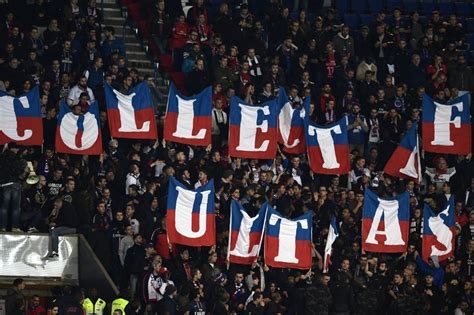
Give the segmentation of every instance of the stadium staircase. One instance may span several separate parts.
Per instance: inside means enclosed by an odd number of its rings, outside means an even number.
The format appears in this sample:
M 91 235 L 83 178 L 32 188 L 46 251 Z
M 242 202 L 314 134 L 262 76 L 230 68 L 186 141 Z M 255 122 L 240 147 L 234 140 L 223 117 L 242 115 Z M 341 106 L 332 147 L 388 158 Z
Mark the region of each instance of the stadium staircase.
M 150 51 L 149 38 L 142 36 L 139 26 L 142 28 L 143 20 L 141 25 L 135 22 L 124 1 L 110 0 L 101 0 L 100 4 L 103 12 L 103 26 L 111 26 L 115 28 L 116 37 L 120 38 L 124 41 L 129 68 L 136 68 L 139 72 L 140 76 L 150 75 L 154 77 L 163 96 L 164 100 L 157 105 L 159 113 L 164 113 L 166 106 L 169 82 L 163 78 L 160 68 L 159 58 L 157 56 L 155 46 L 151 47 L 154 51 Z

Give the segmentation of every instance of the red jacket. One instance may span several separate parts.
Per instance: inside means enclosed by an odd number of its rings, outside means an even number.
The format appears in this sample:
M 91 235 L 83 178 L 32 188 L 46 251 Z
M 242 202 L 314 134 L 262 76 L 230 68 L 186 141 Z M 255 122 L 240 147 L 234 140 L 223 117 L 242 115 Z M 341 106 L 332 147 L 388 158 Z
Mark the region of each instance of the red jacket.
M 46 315 L 46 310 L 43 306 L 39 305 L 39 306 L 35 308 L 31 308 L 33 307 L 31 305 L 28 310 L 27 315 Z

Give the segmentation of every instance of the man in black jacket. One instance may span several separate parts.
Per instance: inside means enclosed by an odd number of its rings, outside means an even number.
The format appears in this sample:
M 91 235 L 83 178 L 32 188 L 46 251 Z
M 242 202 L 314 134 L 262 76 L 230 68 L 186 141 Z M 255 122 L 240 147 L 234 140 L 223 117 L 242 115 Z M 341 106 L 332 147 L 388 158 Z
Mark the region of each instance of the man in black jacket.
M 52 209 L 48 218 L 48 222 L 50 230 L 51 242 L 51 251 L 48 258 L 55 258 L 59 256 L 58 252 L 59 240 L 59 236 L 70 234 L 75 234 L 77 229 L 79 220 L 77 214 L 75 210 L 69 203 L 65 202 L 58 196 L 54 201 L 54 205 Z
M 310 315 L 315 314 L 321 315 L 325 314 L 329 314 L 329 308 L 331 304 L 332 298 L 331 292 L 328 287 L 328 283 L 330 279 L 329 275 L 325 274 L 320 276 L 315 284 L 308 287 L 304 290 L 304 306 L 306 310 L 306 314 Z
M 124 266 L 124 271 L 126 272 L 127 278 L 130 284 L 130 295 L 132 299 L 135 297 L 139 277 L 142 275 L 144 269 L 145 253 L 145 249 L 143 245 L 144 241 L 142 235 L 136 234 L 134 237 L 134 245 L 128 249 L 125 257 Z
M 5 308 L 6 314 L 20 314 L 24 313 L 25 303 L 25 297 L 22 291 L 25 289 L 25 283 L 23 279 L 18 278 L 13 281 L 13 288 L 8 289 L 5 302 Z
M 194 95 L 200 93 L 203 89 L 209 85 L 209 78 L 208 71 L 205 67 L 204 59 L 196 59 L 194 70 L 189 73 L 185 81 L 187 91 L 189 95 Z

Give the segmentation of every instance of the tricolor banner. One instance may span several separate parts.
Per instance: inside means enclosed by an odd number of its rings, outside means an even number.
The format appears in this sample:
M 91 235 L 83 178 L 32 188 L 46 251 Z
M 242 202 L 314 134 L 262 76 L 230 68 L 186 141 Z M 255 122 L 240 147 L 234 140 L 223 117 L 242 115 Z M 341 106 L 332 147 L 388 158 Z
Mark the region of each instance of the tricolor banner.
M 279 111 L 278 120 L 278 142 L 283 145 L 283 151 L 292 154 L 301 154 L 306 151 L 306 147 L 304 131 L 304 126 L 305 108 L 310 106 L 306 104 L 302 107 L 295 107 L 289 99 L 285 91 L 284 87 L 280 87 L 279 91 L 278 100 Z M 310 99 L 308 96 L 305 100 L 306 103 L 310 103 Z
M 212 179 L 206 184 L 194 190 L 189 190 L 181 183 L 172 176 L 169 181 L 169 188 L 167 200 L 167 227 L 170 244 L 179 244 L 191 246 L 210 246 L 214 245 L 216 240 L 215 223 L 214 192 L 214 183 Z
M 419 183 L 422 179 L 420 155 L 418 133 L 417 123 L 414 123 L 412 127 L 408 130 L 406 134 L 395 151 L 391 156 L 384 169 L 384 173 L 401 178 L 407 178 L 416 180 Z
M 305 131 L 308 159 L 312 172 L 323 174 L 347 174 L 350 170 L 349 148 L 347 130 L 347 121 L 345 117 L 333 124 L 324 126 L 315 124 L 307 116 L 305 119 Z
M 339 235 L 339 230 L 337 225 L 336 218 L 337 217 L 333 216 L 330 221 L 329 231 L 328 234 L 324 252 L 324 260 L 323 273 L 327 273 L 331 264 L 331 260 L 330 260 L 332 253 L 332 246 L 335 241 Z
M 56 151 L 59 153 L 64 153 L 86 155 L 98 155 L 102 153 L 102 141 L 101 130 L 99 126 L 99 112 L 97 103 L 95 100 L 90 106 L 86 112 L 78 115 L 74 114 L 69 106 L 65 102 L 61 102 L 55 141 Z
M 230 227 L 228 253 L 227 257 L 230 263 L 245 264 L 250 265 L 257 261 L 262 243 L 266 216 L 269 205 L 265 202 L 260 209 L 257 215 L 250 217 L 246 210 L 236 201 L 232 200 L 231 206 Z
M 107 108 L 108 120 L 111 136 L 117 138 L 152 139 L 157 139 L 157 130 L 153 102 L 147 82 L 143 82 L 132 88 L 128 94 L 123 94 L 107 84 L 104 87 Z
M 265 263 L 270 266 L 278 268 L 310 269 L 312 265 L 312 212 L 308 212 L 300 217 L 291 220 L 283 217 L 273 208 L 269 206 L 267 216 L 264 252 L 265 259 Z
M 395 197 L 389 198 L 381 198 L 369 189 L 365 189 L 365 194 L 363 210 L 362 229 L 362 238 L 363 250 L 371 252 L 396 253 L 406 251 L 409 235 L 409 193 L 405 192 Z
M 229 155 L 235 157 L 257 159 L 274 159 L 277 149 L 277 107 L 276 100 L 268 101 L 262 104 L 255 105 L 247 104 L 238 97 L 232 97 L 230 104 L 229 149 Z
M 26 94 L 19 96 L 12 96 L 0 90 L 0 144 L 14 142 L 20 145 L 43 145 L 43 132 L 42 121 L 39 98 L 39 89 L 36 85 L 33 89 Z
M 211 144 L 212 110 L 212 87 L 208 87 L 196 95 L 188 97 L 181 95 L 171 82 L 165 120 L 164 133 L 165 140 L 191 145 L 204 146 Z
M 423 226 L 422 255 L 424 260 L 428 261 L 429 257 L 437 255 L 440 262 L 446 260 L 454 255 L 455 243 L 455 214 L 454 216 L 455 206 L 454 197 L 452 194 L 444 210 L 437 214 L 433 211 L 429 205 L 425 203 L 423 213 Z
M 425 94 L 423 96 L 422 131 L 423 149 L 429 152 L 455 154 L 468 154 L 472 152 L 470 113 L 470 101 L 469 94 L 465 94 L 445 104 L 438 103 Z

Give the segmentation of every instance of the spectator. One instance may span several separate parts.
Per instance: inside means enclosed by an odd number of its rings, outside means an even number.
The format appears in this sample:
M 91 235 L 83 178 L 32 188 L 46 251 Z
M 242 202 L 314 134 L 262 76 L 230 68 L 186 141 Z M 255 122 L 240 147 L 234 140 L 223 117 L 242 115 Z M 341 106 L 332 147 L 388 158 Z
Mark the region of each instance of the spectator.
M 292 13 L 277 1 L 249 1 L 236 9 L 225 1 L 212 11 L 205 1 L 192 1 L 186 24 L 180 1 L 158 1 L 151 11 L 147 2 L 136 2 L 128 16 L 132 21 L 136 12 L 148 25 L 138 22 L 140 40 L 158 43 L 161 78 L 145 76 L 126 59 L 125 44 L 105 22 L 96 1 L 35 1 L 20 6 L 14 0 L 0 6 L 0 37 L 3 41 L 0 53 L 0 89 L 19 96 L 39 85 L 44 131 L 44 148 L 8 144 L 1 156 L 15 156 L 16 163 L 1 163 L 1 183 L 17 183 L 19 189 L 3 186 L 0 228 L 47 231 L 44 223 L 57 223 L 51 235 L 65 227 L 85 235 L 114 281 L 123 292 L 130 288 L 133 298 L 115 313 L 137 314 L 149 305 L 167 313 L 258 314 L 325 314 L 331 312 L 367 314 L 472 313 L 470 305 L 474 225 L 471 156 L 422 155 L 423 177 L 421 183 L 380 174 L 387 159 L 414 122 L 419 122 L 424 92 L 441 103 L 453 100 L 464 90 L 472 92 L 471 61 L 466 33 L 463 16 L 443 15 L 437 10 L 428 18 L 414 11 L 407 20 L 397 7 L 389 18 L 381 11 L 368 26 L 341 24 L 334 9 L 315 17 L 319 4 L 290 1 L 286 5 L 304 10 Z M 349 175 L 321 176 L 311 173 L 306 155 L 286 154 L 281 147 L 273 161 L 228 157 L 229 101 L 235 94 L 251 104 L 261 104 L 276 97 L 282 87 L 296 110 L 309 98 L 309 117 L 319 124 L 330 124 L 345 116 L 348 120 L 351 159 Z M 144 78 L 148 83 L 155 105 L 162 101 L 168 76 L 165 55 L 172 50 L 172 72 L 185 71 L 182 94 L 196 94 L 212 84 L 212 147 L 189 146 L 170 142 L 110 139 L 102 86 L 104 81 L 126 95 Z M 247 268 L 226 262 L 231 200 L 239 200 L 250 216 L 267 200 L 290 219 L 313 208 L 314 256 L 312 272 L 272 268 L 260 262 Z M 184 248 L 169 243 L 166 222 L 167 189 L 171 175 L 190 188 L 201 187 L 215 179 L 216 247 Z M 392 254 L 362 251 L 360 233 L 365 189 L 376 189 L 381 196 L 393 196 L 406 191 L 410 196 L 410 234 L 406 253 Z M 55 152 L 58 106 L 62 100 L 69 102 L 75 115 L 87 110 L 90 101 L 96 100 L 101 110 L 99 119 L 105 152 L 98 156 L 77 156 Z M 455 196 L 456 234 L 454 260 L 436 266 L 437 256 L 425 263 L 416 253 L 422 249 L 423 217 L 422 206 L 425 201 L 438 212 L 451 196 Z M 82 315 L 81 292 L 67 286 L 50 307 L 61 315 L 67 309 Z M 328 274 L 322 274 L 322 257 L 329 221 L 334 214 L 340 229 L 331 257 L 333 261 Z M 21 185 L 24 177 L 13 171 L 23 158 L 31 162 L 40 179 L 37 185 Z M 15 309 L 25 313 L 29 306 L 22 300 L 14 305 Z M 82 73 L 86 77 L 80 85 L 70 86 Z M 146 299 L 151 293 L 161 298 L 158 304 Z M 170 75 L 179 87 L 179 74 Z M 67 222 L 77 212 L 73 227 Z M 157 57 L 151 48 L 147 57 Z M 338 12 L 348 23 L 346 12 Z M 159 281 L 161 291 L 153 291 Z M 177 21 L 173 32 L 170 24 Z
M 456 87 L 460 90 L 469 91 L 474 91 L 474 77 L 471 69 L 466 66 L 466 60 L 464 54 L 459 54 L 457 58 L 457 63 L 452 70 L 449 71 L 449 85 L 455 87 Z
M 364 154 L 364 149 L 365 135 L 369 130 L 365 117 L 360 113 L 360 106 L 357 104 L 353 104 L 352 109 L 352 113 L 348 117 L 348 123 L 349 139 L 350 151 L 356 149 L 360 155 Z
M 167 286 L 165 291 L 165 295 L 163 299 L 163 314 L 166 315 L 175 315 L 177 312 L 177 305 L 175 300 L 177 295 L 177 288 L 172 285 L 168 285 L 170 286 Z
M 156 10 L 153 14 L 152 18 L 150 20 L 150 26 L 149 28 L 155 42 L 161 54 L 165 54 L 167 47 L 167 40 L 171 33 L 171 20 L 169 14 L 165 10 L 165 0 L 161 0 L 156 3 Z
M 198 94 L 205 87 L 209 85 L 209 78 L 205 64 L 203 59 L 197 59 L 194 68 L 188 75 L 186 79 L 186 88 L 188 92 L 192 95 Z
M 78 82 L 75 86 L 71 88 L 67 97 L 67 102 L 69 106 L 77 105 L 80 101 L 80 97 L 84 92 L 88 96 L 91 103 L 95 100 L 95 98 L 93 92 L 91 88 L 87 86 L 87 82 L 88 80 L 86 76 L 81 76 Z
M 104 31 L 105 39 L 102 43 L 102 53 L 103 57 L 108 58 L 115 52 L 119 52 L 117 53 L 122 56 L 126 56 L 124 43 L 119 38 L 118 40 L 115 36 L 115 30 L 114 28 L 109 26 L 109 27 L 104 28 Z
M 37 295 L 33 295 L 29 304 L 28 311 L 27 315 L 46 315 L 46 309 L 41 305 L 41 301 L 39 296 Z
M 133 239 L 135 244 L 127 250 L 124 263 L 124 268 L 126 279 L 127 286 L 130 288 L 130 296 L 135 297 L 137 291 L 137 287 L 140 275 L 143 271 L 143 268 L 145 256 L 145 250 L 143 246 L 143 237 L 139 234 L 135 234 Z
M 48 224 L 50 232 L 51 240 L 51 251 L 48 256 L 50 258 L 55 258 L 59 257 L 59 236 L 70 234 L 75 234 L 77 230 L 78 224 L 78 220 L 76 210 L 72 208 L 69 204 L 65 202 L 60 198 L 55 198 L 54 200 L 53 207 L 50 212 L 48 216 Z
M 24 314 L 26 308 L 25 305 L 25 297 L 23 293 L 26 287 L 25 281 L 21 278 L 18 278 L 13 281 L 13 286 L 7 290 L 7 293 L 5 301 L 5 310 L 7 314 L 11 314 L 16 315 Z
M 350 30 L 348 25 L 343 25 L 340 32 L 334 37 L 332 41 L 334 45 L 335 52 L 340 55 L 347 55 L 349 59 L 350 58 L 354 57 L 356 55 L 354 54 L 355 50 L 354 39 L 349 34 Z

